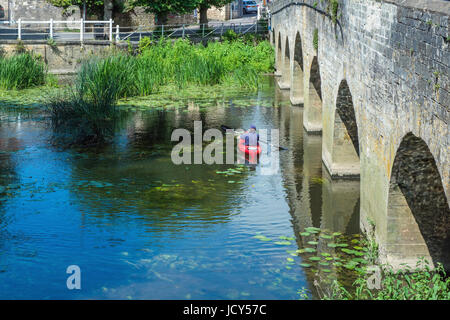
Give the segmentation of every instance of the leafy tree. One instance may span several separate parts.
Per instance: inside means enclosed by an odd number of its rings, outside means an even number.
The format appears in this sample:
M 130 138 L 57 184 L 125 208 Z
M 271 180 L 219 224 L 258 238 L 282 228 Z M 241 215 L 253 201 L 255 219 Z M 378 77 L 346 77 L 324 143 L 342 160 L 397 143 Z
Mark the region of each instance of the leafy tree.
M 104 0 L 85 0 L 86 3 L 86 7 L 88 11 L 96 14 L 100 14 L 103 12 L 104 4 Z M 49 2 L 58 7 L 62 7 L 66 8 L 72 5 L 76 5 L 83 9 L 84 1 L 84 0 L 49 0 Z
M 200 24 L 206 24 L 208 23 L 207 14 L 207 10 L 213 6 L 219 8 L 229 3 L 233 2 L 233 0 L 200 0 L 199 8 L 200 20 Z
M 155 14 L 157 19 L 157 24 L 167 24 L 167 17 L 169 13 L 184 14 L 192 11 L 199 6 L 200 0 L 134 0 L 132 3 L 133 6 L 140 6 L 145 7 L 147 11 Z

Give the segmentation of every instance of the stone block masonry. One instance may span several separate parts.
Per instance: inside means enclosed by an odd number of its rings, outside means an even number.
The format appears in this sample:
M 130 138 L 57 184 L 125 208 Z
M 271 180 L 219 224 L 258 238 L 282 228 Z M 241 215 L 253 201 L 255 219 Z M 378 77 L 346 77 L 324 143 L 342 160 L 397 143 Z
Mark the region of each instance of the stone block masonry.
M 84 60 L 96 55 L 101 55 L 110 50 L 111 44 L 107 41 L 91 41 L 82 45 L 77 41 L 58 42 L 50 46 L 46 41 L 24 41 L 23 43 L 26 50 L 32 52 L 37 55 L 41 56 L 48 67 L 48 71 L 53 74 L 60 75 L 66 75 L 75 74 Z M 0 51 L 7 55 L 14 55 L 17 48 L 17 41 L 3 41 L 0 45 Z
M 450 136 L 449 129 L 450 107 L 450 2 L 438 0 L 338 0 L 337 11 L 333 12 L 330 0 L 314 1 L 277 0 L 271 4 L 271 40 L 275 47 L 277 74 L 281 75 L 280 85 L 293 91 L 291 101 L 302 101 L 304 110 L 303 123 L 306 130 L 322 134 L 322 160 L 333 179 L 359 179 L 361 188 L 360 219 L 361 227 L 368 232 L 372 231 L 380 246 L 381 260 L 397 267 L 404 262 L 414 266 L 418 257 L 423 256 L 434 263 L 441 262 L 450 270 L 450 209 L 449 205 L 450 187 Z

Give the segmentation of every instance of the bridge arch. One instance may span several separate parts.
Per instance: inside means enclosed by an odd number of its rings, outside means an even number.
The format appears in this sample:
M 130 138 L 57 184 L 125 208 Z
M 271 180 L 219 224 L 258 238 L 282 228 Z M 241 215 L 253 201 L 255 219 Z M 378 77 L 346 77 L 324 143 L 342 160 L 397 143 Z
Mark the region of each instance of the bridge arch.
M 324 161 L 328 169 L 332 176 L 344 176 L 347 178 L 359 178 L 360 170 L 360 158 L 359 137 L 357 120 L 351 91 L 345 79 L 340 82 L 338 90 L 334 115 L 332 142 L 331 158 Z
M 444 190 L 441 176 L 436 165 L 435 159 L 425 141 L 411 133 L 407 133 L 403 138 L 396 152 L 390 178 L 388 199 L 386 241 L 386 260 L 394 266 L 407 262 L 411 267 L 415 267 L 418 258 L 423 257 L 435 264 L 440 261 L 448 272 L 450 268 L 450 214 L 449 203 Z
M 282 55 L 281 33 L 279 30 L 276 34 L 276 38 L 275 40 L 277 45 L 276 46 L 276 75 L 281 76 L 282 72 L 282 64 L 283 60 Z
M 311 132 L 321 133 L 322 129 L 322 95 L 320 69 L 318 60 L 317 55 L 313 57 L 310 65 L 309 74 L 309 79 L 304 86 L 304 90 L 305 94 L 304 99 L 304 127 L 306 131 Z
M 280 89 L 289 89 L 290 87 L 291 78 L 290 61 L 290 56 L 289 37 L 286 35 L 283 40 L 284 42 L 284 48 L 282 45 L 281 49 L 282 51 L 281 72 L 281 77 L 278 82 Z
M 300 105 L 304 103 L 304 88 L 303 75 L 304 77 L 303 70 L 303 54 L 301 36 L 298 30 L 295 37 L 294 42 L 293 64 L 291 78 L 292 76 L 291 83 L 291 87 L 290 100 L 293 105 Z

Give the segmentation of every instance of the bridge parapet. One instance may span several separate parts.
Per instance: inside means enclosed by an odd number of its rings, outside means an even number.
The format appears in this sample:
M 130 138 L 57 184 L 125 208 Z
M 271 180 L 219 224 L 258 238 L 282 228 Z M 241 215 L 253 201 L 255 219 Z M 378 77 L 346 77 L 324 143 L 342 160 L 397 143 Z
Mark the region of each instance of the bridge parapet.
M 401 7 L 437 13 L 441 13 L 445 15 L 450 15 L 450 10 L 448 5 L 445 0 L 381 0 L 377 2 L 382 2 L 396 5 Z M 306 1 L 290 0 L 276 0 L 269 3 L 269 8 L 271 12 L 274 12 L 281 9 L 286 6 L 293 3 L 302 3 L 313 6 L 316 1 L 312 2 L 307 0 Z M 323 2 L 329 2 L 328 0 Z

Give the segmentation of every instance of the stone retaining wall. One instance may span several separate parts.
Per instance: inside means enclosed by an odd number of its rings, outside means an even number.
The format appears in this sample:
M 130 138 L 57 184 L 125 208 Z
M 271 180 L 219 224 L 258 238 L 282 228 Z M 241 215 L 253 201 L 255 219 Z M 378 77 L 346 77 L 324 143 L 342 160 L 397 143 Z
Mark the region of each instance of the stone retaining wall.
M 44 60 L 48 67 L 49 72 L 55 74 L 72 74 L 76 72 L 84 60 L 94 55 L 101 55 L 110 50 L 111 44 L 107 41 L 91 41 L 82 45 L 81 46 L 79 41 L 58 42 L 53 45 L 49 45 L 46 41 L 23 41 L 25 49 L 32 52 L 37 55 L 41 56 Z M 4 52 L 7 55 L 15 54 L 17 47 L 17 41 L 3 41 L 0 45 L 0 51 Z
M 11 19 L 16 21 L 20 18 L 24 20 L 35 20 L 46 21 L 51 19 L 58 20 L 81 20 L 81 14 L 80 10 L 78 6 L 72 6 L 65 9 L 64 8 L 56 7 L 52 5 L 48 2 L 44 0 L 9 0 L 11 15 Z M 0 0 L 7 3 L 8 0 Z

